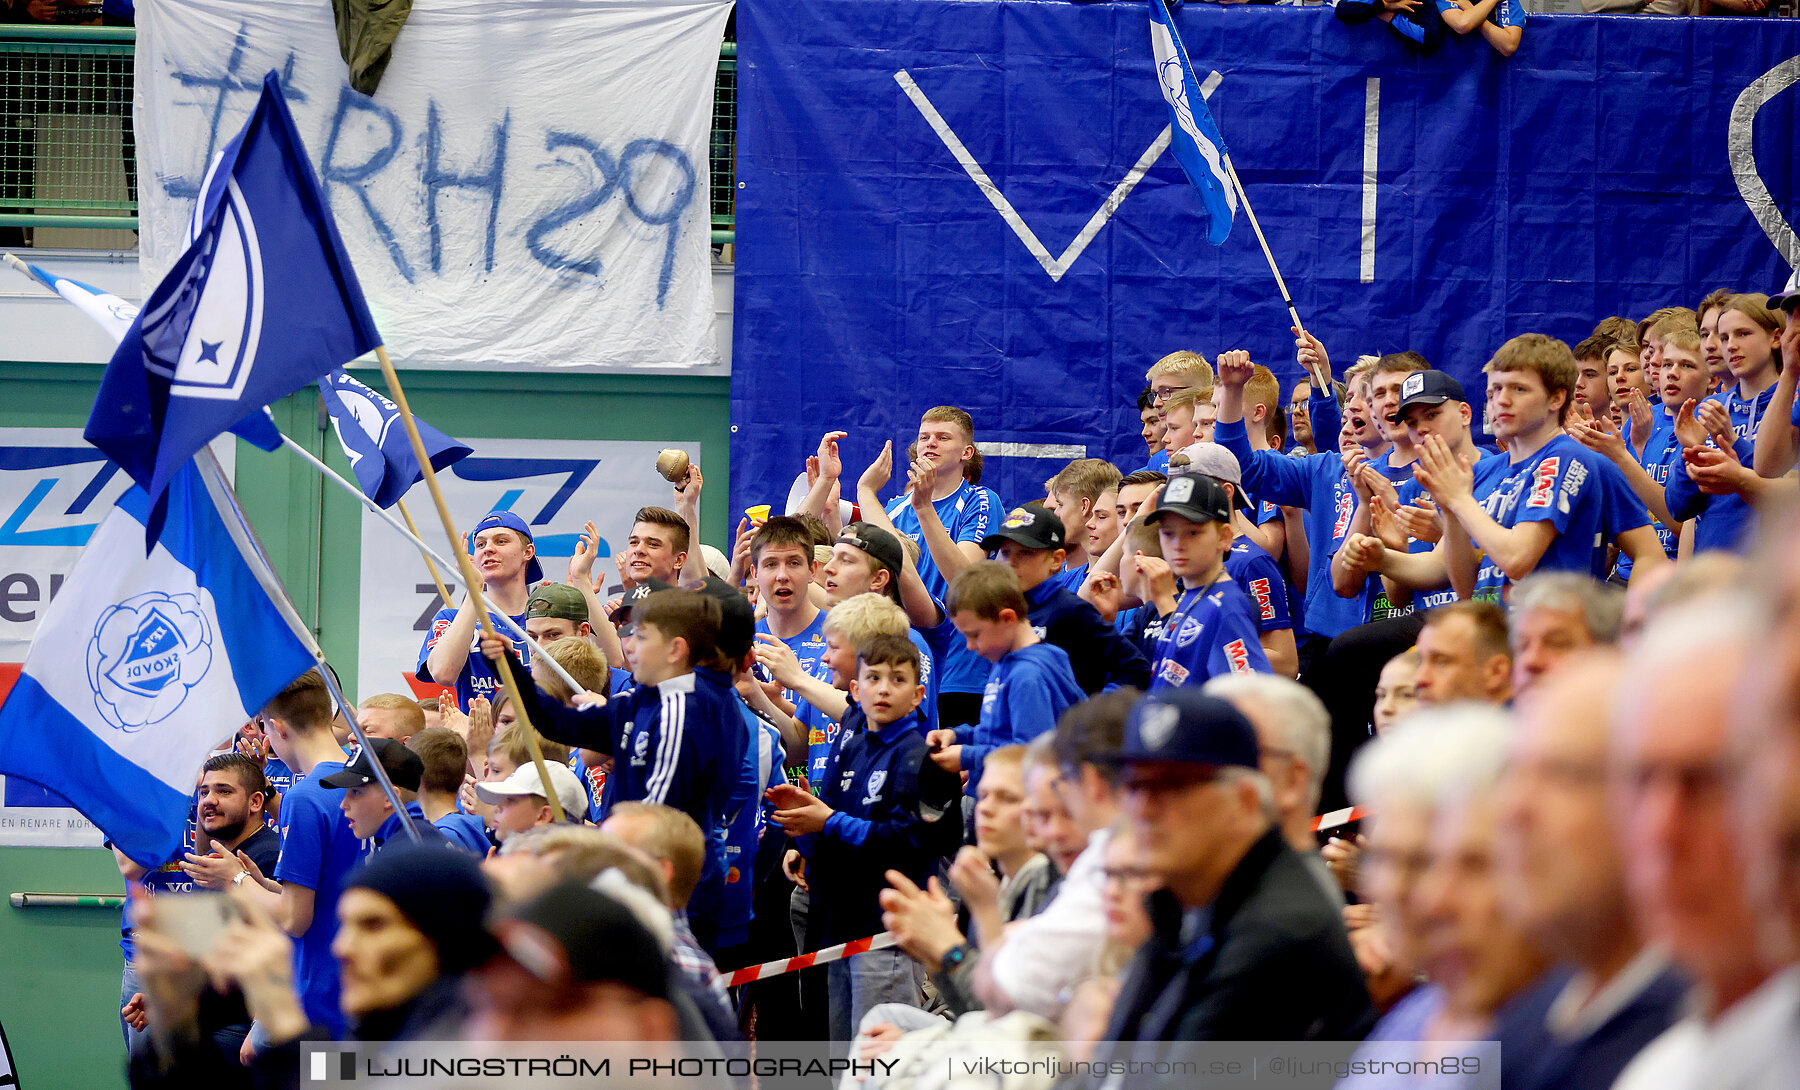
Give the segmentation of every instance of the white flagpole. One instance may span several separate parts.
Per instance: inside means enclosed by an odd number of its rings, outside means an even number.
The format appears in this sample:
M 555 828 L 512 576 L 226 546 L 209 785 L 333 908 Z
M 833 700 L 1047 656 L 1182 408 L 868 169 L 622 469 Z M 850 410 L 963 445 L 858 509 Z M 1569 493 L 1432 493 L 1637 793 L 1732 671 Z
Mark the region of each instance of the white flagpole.
M 240 554 L 291 630 L 311 654 L 330 693 L 341 709 L 359 745 L 368 755 L 377 780 L 412 841 L 420 844 L 422 838 L 383 765 L 377 758 L 355 715 L 356 708 L 345 696 L 310 628 L 299 615 L 277 574 L 268 560 L 235 494 L 210 448 L 204 446 L 194 459 L 208 492 Z
M 360 501 L 366 508 L 391 526 L 414 545 L 428 561 L 434 560 L 449 570 L 455 567 L 392 514 L 381 508 L 355 484 L 349 481 L 292 439 L 283 434 L 283 445 Z M 509 616 L 497 614 L 506 627 L 527 643 L 535 656 L 540 658 L 574 692 L 584 691 L 585 687 L 579 683 Z M 452 605 L 446 597 L 445 606 Z
M 1300 319 L 1293 301 L 1249 201 L 1248 196 L 1236 173 L 1228 153 L 1221 157 L 1221 162 L 1239 198 L 1240 203 L 1248 219 L 1272 272 L 1279 291 L 1295 328 L 1303 333 L 1305 328 Z M 1320 390 L 1332 390 L 1330 376 L 1321 374 L 1316 362 L 1312 365 L 1312 375 Z

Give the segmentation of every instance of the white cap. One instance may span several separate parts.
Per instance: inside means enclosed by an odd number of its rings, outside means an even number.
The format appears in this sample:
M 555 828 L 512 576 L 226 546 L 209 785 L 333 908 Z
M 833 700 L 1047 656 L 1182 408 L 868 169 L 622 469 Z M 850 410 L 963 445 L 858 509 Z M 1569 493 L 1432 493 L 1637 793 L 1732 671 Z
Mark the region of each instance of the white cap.
M 1187 468 L 1195 472 L 1203 473 L 1241 488 L 1241 466 L 1235 455 L 1227 448 L 1213 442 L 1200 442 L 1184 447 L 1179 453 L 1187 458 Z
M 549 798 L 538 775 L 535 762 L 528 762 L 516 769 L 502 781 L 495 783 L 479 783 L 474 786 L 477 797 L 487 805 L 498 805 L 504 798 L 533 795 Z M 575 774 L 567 765 L 555 762 L 545 762 L 551 782 L 566 816 L 577 821 L 586 814 L 588 803 L 586 793 Z
M 701 548 L 704 566 L 708 573 L 719 579 L 729 582 L 731 577 L 731 564 L 729 560 L 721 550 L 709 544 L 701 544 Z

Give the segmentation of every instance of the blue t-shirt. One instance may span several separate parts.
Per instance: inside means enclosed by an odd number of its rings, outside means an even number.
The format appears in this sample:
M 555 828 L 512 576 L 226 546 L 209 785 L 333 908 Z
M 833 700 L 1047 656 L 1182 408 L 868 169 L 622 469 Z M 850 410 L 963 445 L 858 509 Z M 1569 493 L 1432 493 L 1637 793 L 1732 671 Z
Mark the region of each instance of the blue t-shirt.
M 1224 577 L 1206 586 L 1187 591 L 1163 626 L 1149 691 L 1153 692 L 1183 685 L 1201 685 L 1211 677 L 1227 673 L 1272 672 L 1262 647 L 1254 610 L 1249 600 L 1230 577 Z
M 974 797 L 986 756 L 994 749 L 1013 744 L 1025 744 L 1052 728 L 1065 709 L 1087 698 L 1085 693 L 1076 682 L 1067 652 L 1052 643 L 1040 642 L 1008 653 L 995 665 L 984 690 L 979 723 L 966 734 L 959 729 L 962 768 L 968 775 L 964 793 Z
M 1064 569 L 1050 576 L 1047 582 L 1067 590 L 1073 593 L 1078 593 L 1088 576 L 1091 562 L 1076 567 Z
M 926 731 L 935 730 L 938 725 L 937 706 L 941 683 L 942 665 L 951 646 L 965 641 L 946 618 L 931 629 L 909 628 L 908 637 L 920 653 L 920 682 L 926 689 L 924 700 L 918 709 Z
M 1305 600 L 1305 629 L 1322 637 L 1334 637 L 1348 629 L 1367 622 L 1378 579 L 1370 579 L 1363 593 L 1348 599 L 1338 596 L 1331 581 L 1330 562 L 1347 537 L 1357 500 L 1343 468 L 1342 458 L 1335 450 L 1295 459 L 1271 450 L 1252 450 L 1242 421 L 1217 424 L 1214 439 L 1240 459 L 1245 491 L 1266 502 L 1307 509 L 1305 524 L 1309 548 L 1309 568 Z
M 1165 448 L 1150 457 L 1146 464 L 1138 468 L 1135 472 L 1153 471 L 1165 474 L 1169 474 L 1169 461 L 1171 452 Z
M 483 696 L 496 704 L 503 693 L 502 685 L 479 650 L 480 630 L 478 625 L 471 640 L 470 654 L 461 671 L 453 681 L 459 709 L 466 711 L 471 700 L 477 696 Z M 433 678 L 427 666 L 428 654 L 450 626 L 457 612 L 455 608 L 445 607 L 436 614 L 418 655 L 416 675 L 422 681 L 451 685 L 450 680 Z M 490 619 L 495 631 L 508 641 L 513 652 L 528 671 L 531 663 L 529 646 L 499 619 L 500 615 L 490 611 Z M 523 613 L 512 618 L 522 630 L 526 619 Z
M 1672 515 L 1680 520 L 1695 519 L 1693 546 L 1696 552 L 1715 549 L 1742 551 L 1755 514 L 1742 495 L 1709 495 L 1701 492 L 1682 466 L 1673 468 L 1665 485 L 1665 499 Z M 1734 447 L 1740 461 L 1747 466 L 1752 463 L 1755 438 L 1775 389 L 1773 385 L 1752 398 L 1741 398 L 1735 384 L 1706 399 L 1722 403 L 1730 417 L 1737 440 Z
M 485 857 L 491 845 L 486 833 L 483 820 L 477 816 L 460 812 L 452 812 L 436 820 L 433 824 L 443 835 L 450 845 L 470 852 L 480 858 Z
M 339 1006 L 339 971 L 330 948 L 338 927 L 336 908 L 345 878 L 363 859 L 362 846 L 339 806 L 343 793 L 322 787 L 319 781 L 345 768 L 344 762 L 329 761 L 319 764 L 293 785 L 282 807 L 287 829 L 273 878 L 284 884 L 292 883 L 314 891 L 314 905 L 310 926 L 294 945 L 295 986 L 309 1021 L 341 1037 L 346 1026 Z
M 284 799 L 294 780 L 292 770 L 279 758 L 271 754 L 266 760 L 263 770 L 265 779 L 269 784 L 272 792 Z M 284 808 L 278 807 L 281 811 L 280 820 L 272 818 L 266 819 L 269 826 L 274 829 L 278 837 L 284 833 L 286 826 Z
M 1510 467 L 1505 477 L 1483 502 L 1484 509 L 1500 525 L 1510 529 L 1530 521 L 1548 521 L 1557 533 L 1533 570 L 1537 572 L 1569 571 L 1604 580 L 1609 521 L 1614 532 L 1648 524 L 1647 514 L 1633 516 L 1619 494 L 1629 492 L 1615 466 L 1566 435 L 1560 433 L 1538 450 Z M 1474 597 L 1503 602 L 1511 582 L 1490 558 L 1481 557 Z
M 1499 0 L 1487 17 L 1487 21 L 1504 29 L 1524 26 L 1527 19 L 1527 13 L 1521 0 Z M 1437 0 L 1437 5 L 1440 12 L 1448 12 L 1458 9 L 1454 0 Z
M 1000 499 L 992 489 L 969 484 L 965 480 L 956 492 L 932 504 L 952 541 L 979 543 L 990 534 L 1005 515 Z M 948 584 L 927 548 L 908 493 L 889 502 L 887 514 L 898 530 L 921 546 L 917 570 L 930 594 L 941 601 L 947 596 Z M 940 689 L 949 693 L 972 693 L 981 691 L 992 666 L 957 640 L 940 667 Z
M 810 676 L 817 677 L 822 668 L 821 661 L 826 651 L 826 642 L 823 631 L 828 611 L 820 610 L 812 622 L 800 633 L 783 641 L 795 654 L 803 671 Z M 773 635 L 769 618 L 765 617 L 756 622 L 755 631 L 759 634 Z M 783 696 L 789 703 L 797 706 L 801 698 L 793 690 L 783 689 Z M 755 668 L 762 680 L 773 680 L 766 670 L 759 665 Z
M 717 947 L 734 947 L 748 940 L 750 924 L 754 915 L 754 860 L 763 814 L 762 795 L 769 783 L 768 765 L 773 764 L 779 769 L 779 761 L 770 759 L 764 721 L 740 699 L 738 704 L 748 738 L 737 787 L 727 804 L 723 832 L 724 888 L 718 916 Z M 781 752 L 778 739 L 774 753 Z
M 1483 453 L 1478 450 L 1478 457 L 1472 469 L 1473 480 L 1472 497 L 1481 503 L 1505 480 L 1511 469 L 1511 463 L 1505 455 L 1496 453 Z M 1450 586 L 1445 588 L 1414 595 L 1411 603 L 1403 607 L 1391 607 L 1385 615 L 1377 613 L 1376 620 L 1430 610 L 1457 600 L 1456 592 Z M 1413 479 L 1396 484 L 1398 502 L 1403 506 L 1418 506 L 1422 499 L 1431 499 L 1429 491 Z M 1411 538 L 1408 551 L 1414 553 L 1430 552 L 1437 546 L 1433 543 Z M 1386 602 L 1385 593 L 1377 601 Z
M 1652 432 L 1638 456 L 1638 462 L 1655 483 L 1666 488 L 1670 473 L 1681 459 L 1681 445 L 1675 437 L 1672 414 L 1665 407 L 1653 415 Z M 1651 523 L 1666 556 L 1673 560 L 1678 552 L 1679 535 L 1654 518 Z M 1621 580 L 1629 580 L 1632 569 L 1632 559 L 1627 555 L 1620 553 L 1613 573 Z
M 1224 563 L 1225 570 L 1245 594 L 1254 612 L 1260 633 L 1293 628 L 1285 587 L 1279 567 L 1265 550 L 1244 536 L 1235 537 Z

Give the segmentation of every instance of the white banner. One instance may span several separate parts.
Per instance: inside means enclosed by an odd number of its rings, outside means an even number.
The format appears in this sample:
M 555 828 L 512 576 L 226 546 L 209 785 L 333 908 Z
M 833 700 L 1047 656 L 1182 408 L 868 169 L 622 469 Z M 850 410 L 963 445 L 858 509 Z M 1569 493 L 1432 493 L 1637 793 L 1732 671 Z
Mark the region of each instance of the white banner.
M 137 6 L 136 119 L 144 283 L 155 284 L 180 254 L 198 185 L 215 153 L 242 126 L 270 70 L 280 77 L 379 327 L 396 361 L 413 366 L 687 368 L 716 364 L 710 272 L 709 140 L 718 49 L 732 0 L 423 0 L 414 7 L 374 97 L 350 89 L 329 6 L 312 0 L 141 0 Z
M 15 682 L 45 608 L 61 587 L 102 518 L 132 484 L 127 476 L 82 438 L 79 429 L 0 428 L 0 545 L 0 700 Z M 0 776 L 0 845 L 100 846 L 102 835 L 90 822 L 35 785 Z M 229 478 L 234 468 L 236 440 L 228 435 L 212 444 Z
M 612 588 L 619 584 L 615 556 L 622 551 L 638 508 L 672 505 L 673 489 L 654 469 L 659 450 L 673 446 L 687 451 L 701 465 L 701 444 L 675 437 L 663 442 L 581 441 L 464 438 L 476 452 L 438 476 L 456 525 L 466 531 L 493 509 L 512 509 L 530 526 L 544 577 L 561 583 L 567 576 L 569 560 L 585 521 L 594 521 L 602 541 L 593 574 Z M 362 516 L 358 700 L 386 691 L 406 693 L 427 630 L 441 603 L 420 555 L 394 529 L 365 509 Z M 436 515 L 412 505 L 422 536 L 451 561 Z M 443 573 L 455 599 L 461 600 L 460 581 L 454 571 Z M 716 473 L 714 487 L 723 487 L 723 473 Z

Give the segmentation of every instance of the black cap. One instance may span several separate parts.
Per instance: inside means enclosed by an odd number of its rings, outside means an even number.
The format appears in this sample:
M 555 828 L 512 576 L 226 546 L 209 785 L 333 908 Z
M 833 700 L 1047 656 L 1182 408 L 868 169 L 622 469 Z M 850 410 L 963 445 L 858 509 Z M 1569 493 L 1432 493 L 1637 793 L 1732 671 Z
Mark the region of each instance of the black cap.
M 653 593 L 662 590 L 674 589 L 672 585 L 662 580 L 652 577 L 639 583 L 623 594 L 616 620 L 622 623 L 630 617 L 634 609 Z
M 473 855 L 438 844 L 398 844 L 387 847 L 351 873 L 344 888 L 365 888 L 385 896 L 436 947 L 441 970 L 450 974 L 464 972 L 486 961 L 497 948 L 492 936 L 485 930 L 485 918 L 492 899 L 490 888 Z
M 867 554 L 897 577 L 904 566 L 905 557 L 903 547 L 895 536 L 882 528 L 866 522 L 855 522 L 846 527 L 837 539 L 837 543 L 850 545 Z
M 1059 549 L 1065 547 L 1065 529 L 1061 519 L 1042 505 L 1033 503 L 1012 509 L 997 530 L 982 539 L 979 547 L 985 552 L 992 552 L 998 549 L 1003 541 L 1011 540 L 1032 549 Z
M 748 654 L 755 641 L 755 611 L 749 600 L 741 591 L 715 576 L 707 575 L 698 591 L 719 601 L 721 606 L 721 621 L 718 638 L 719 649 L 726 657 L 739 662 Z
M 399 740 L 386 738 L 372 738 L 344 770 L 320 780 L 322 787 L 337 789 L 345 789 L 377 782 L 371 754 L 377 755 L 395 788 L 418 792 L 421 785 L 424 769 L 421 759 Z
M 627 906 L 610 896 L 577 883 L 565 882 L 549 889 L 496 923 L 496 931 L 503 949 L 526 970 L 547 983 L 558 984 L 566 981 L 622 983 L 652 998 L 669 999 L 669 967 L 659 942 Z
M 1145 524 L 1155 524 L 1165 512 L 1181 516 L 1195 522 L 1229 522 L 1231 509 L 1230 493 L 1223 482 L 1207 474 L 1195 472 L 1178 472 L 1173 474 L 1156 498 L 1156 506 L 1144 515 Z
M 1459 382 L 1447 373 L 1435 369 L 1410 373 L 1404 379 L 1401 389 L 1401 397 L 1393 414 L 1389 419 L 1392 424 L 1402 420 L 1407 409 L 1414 405 L 1436 405 L 1448 401 L 1467 402 L 1467 398 Z
M 1162 690 L 1145 696 L 1133 709 L 1127 721 L 1123 746 L 1110 757 L 1111 763 L 1126 764 L 1164 761 L 1215 766 L 1259 767 L 1259 748 L 1254 729 L 1247 719 L 1228 702 L 1202 694 L 1196 687 L 1184 686 Z

